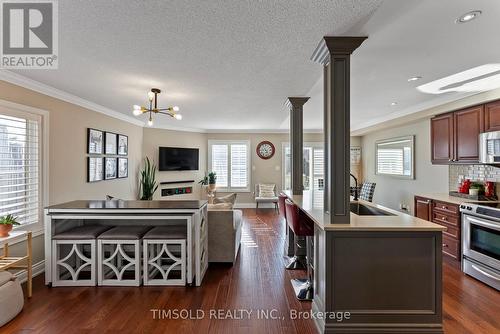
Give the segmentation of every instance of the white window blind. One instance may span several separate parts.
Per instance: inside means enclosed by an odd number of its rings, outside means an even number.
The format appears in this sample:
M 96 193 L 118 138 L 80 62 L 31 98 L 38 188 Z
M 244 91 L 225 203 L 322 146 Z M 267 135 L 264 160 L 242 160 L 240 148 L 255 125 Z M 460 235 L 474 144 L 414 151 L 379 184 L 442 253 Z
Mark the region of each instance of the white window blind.
M 217 177 L 216 185 L 223 188 L 228 187 L 228 146 L 222 144 L 220 145 L 212 145 L 211 151 L 212 155 L 210 171 L 215 172 Z
M 231 187 L 239 187 L 244 188 L 248 186 L 248 163 L 247 158 L 248 154 L 246 145 L 234 144 L 236 145 L 231 145 Z
M 210 153 L 208 170 L 217 173 L 217 188 L 222 191 L 226 190 L 231 191 L 249 191 L 250 181 L 250 146 L 248 141 L 229 141 L 209 140 L 209 151 Z
M 399 138 L 392 140 L 386 140 L 377 142 L 376 147 L 376 170 L 377 174 L 390 175 L 413 178 L 413 150 L 414 140 L 412 136 L 403 138 Z
M 40 216 L 40 191 L 39 186 L 40 182 L 39 149 L 39 129 L 38 122 L 33 120 L 8 116 L 4 115 L 0 115 L 0 215 L 12 214 L 16 217 L 18 222 L 22 224 L 38 223 Z

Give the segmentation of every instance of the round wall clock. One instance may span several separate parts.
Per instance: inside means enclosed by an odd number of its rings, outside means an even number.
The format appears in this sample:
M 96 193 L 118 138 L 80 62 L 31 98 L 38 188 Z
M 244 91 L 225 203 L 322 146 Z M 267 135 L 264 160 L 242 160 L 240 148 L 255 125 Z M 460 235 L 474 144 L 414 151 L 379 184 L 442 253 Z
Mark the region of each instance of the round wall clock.
M 258 156 L 262 159 L 269 159 L 274 156 L 275 152 L 275 148 L 273 144 L 269 141 L 262 141 L 257 145 L 256 152 Z

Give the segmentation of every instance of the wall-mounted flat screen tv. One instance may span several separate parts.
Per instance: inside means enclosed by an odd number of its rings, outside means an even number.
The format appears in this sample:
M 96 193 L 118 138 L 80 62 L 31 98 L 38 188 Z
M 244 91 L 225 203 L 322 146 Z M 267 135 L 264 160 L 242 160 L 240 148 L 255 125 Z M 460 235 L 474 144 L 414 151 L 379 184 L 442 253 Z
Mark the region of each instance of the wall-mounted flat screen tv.
M 194 170 L 198 170 L 199 158 L 199 149 L 193 148 L 165 147 L 159 147 L 159 167 L 158 165 L 160 171 L 177 171 Z

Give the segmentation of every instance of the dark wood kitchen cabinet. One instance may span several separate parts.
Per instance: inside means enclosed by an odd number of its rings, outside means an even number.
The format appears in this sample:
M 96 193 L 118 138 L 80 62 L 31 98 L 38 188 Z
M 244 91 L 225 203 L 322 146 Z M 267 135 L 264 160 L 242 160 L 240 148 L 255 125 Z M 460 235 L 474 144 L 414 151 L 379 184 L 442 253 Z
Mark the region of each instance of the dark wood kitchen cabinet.
M 437 116 L 431 119 L 431 151 L 432 163 L 437 164 L 446 164 L 451 162 L 454 158 L 454 114 L 452 113 Z
M 455 129 L 454 134 L 455 138 L 454 142 L 455 149 L 453 161 L 456 162 L 479 162 L 479 134 L 484 132 L 484 110 L 482 105 L 454 112 L 454 123 Z
M 486 132 L 495 131 L 500 131 L 500 101 L 494 101 L 496 102 L 492 102 L 485 105 L 484 109 L 485 127 L 484 131 Z
M 415 196 L 414 199 L 415 216 L 421 219 L 428 220 L 426 221 L 431 221 L 432 217 L 432 200 L 425 198 L 417 196 Z
M 484 105 L 480 105 L 437 116 L 431 119 L 431 159 L 433 164 L 473 163 L 479 162 L 479 134 L 485 131 L 485 110 Z
M 415 206 L 414 213 L 416 217 L 444 226 L 442 248 L 443 254 L 447 255 L 449 258 L 455 260 L 457 265 L 460 261 L 461 247 L 461 220 L 459 206 L 458 204 L 450 203 L 435 199 L 418 196 L 414 196 L 414 202 Z

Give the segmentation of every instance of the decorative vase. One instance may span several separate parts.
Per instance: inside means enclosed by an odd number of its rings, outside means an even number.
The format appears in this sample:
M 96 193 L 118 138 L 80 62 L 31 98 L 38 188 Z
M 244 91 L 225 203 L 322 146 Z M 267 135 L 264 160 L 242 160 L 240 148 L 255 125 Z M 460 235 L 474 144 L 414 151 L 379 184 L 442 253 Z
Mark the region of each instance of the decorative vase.
M 14 225 L 8 224 L 0 224 L 0 238 L 7 237 L 9 236 L 9 232 L 12 230 L 13 226 Z
M 208 191 L 213 192 L 216 190 L 216 184 L 209 184 L 208 187 Z

